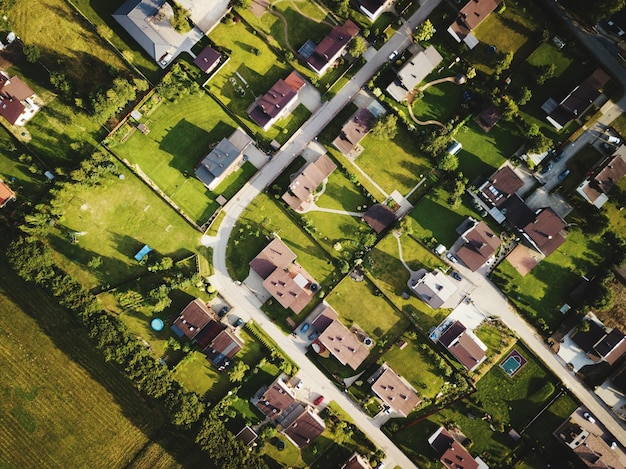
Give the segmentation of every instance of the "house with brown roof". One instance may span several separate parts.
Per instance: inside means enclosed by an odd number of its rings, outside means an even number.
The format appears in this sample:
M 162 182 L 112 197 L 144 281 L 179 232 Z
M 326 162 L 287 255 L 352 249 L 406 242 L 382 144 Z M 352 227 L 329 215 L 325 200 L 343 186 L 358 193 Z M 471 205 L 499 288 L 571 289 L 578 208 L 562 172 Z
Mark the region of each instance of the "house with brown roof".
M 285 309 L 290 308 L 298 314 L 311 300 L 317 289 L 318 285 L 311 275 L 301 266 L 295 262 L 296 255 L 278 238 L 274 238 L 250 263 L 251 269 L 263 279 L 263 286 Z
M 507 198 L 516 193 L 524 184 L 520 177 L 516 174 L 510 166 L 506 165 L 499 169 L 485 182 L 478 188 L 479 193 L 483 199 L 491 205 L 497 207 L 503 204 Z
M 567 235 L 565 229 L 567 224 L 551 207 L 540 209 L 536 211 L 534 220 L 523 228 L 523 234 L 533 247 L 546 257 L 550 255 L 564 243 Z
M 283 194 L 282 199 L 293 209 L 297 211 L 302 211 L 309 207 L 314 200 L 313 193 L 322 183 L 338 166 L 326 155 L 324 154 L 319 156 L 316 161 L 306 163 L 297 174 L 292 177 L 287 191 Z
M 194 64 L 203 72 L 206 74 L 210 74 L 219 64 L 222 56 L 221 53 L 216 50 L 210 46 L 206 46 L 196 57 L 194 60 Z
M 338 314 L 329 305 L 324 305 L 324 308 L 312 322 L 312 324 L 318 331 L 319 335 L 315 342 L 321 345 L 343 365 L 350 366 L 354 371 L 362 364 L 369 354 L 369 350 L 358 336 L 342 324 L 339 320 Z
M 35 102 L 37 96 L 33 90 L 22 80 L 18 76 L 11 77 L 5 72 L 0 70 L 0 116 L 4 117 L 10 125 L 24 126 L 29 120 L 33 118 L 40 108 Z
M 376 21 L 384 11 L 388 10 L 393 4 L 395 0 L 358 0 L 359 9 L 372 23 Z
M 298 104 L 298 92 L 305 86 L 305 82 L 301 75 L 293 70 L 288 77 L 284 79 L 279 79 L 266 94 L 260 97 L 248 108 L 247 113 L 250 118 L 266 132 L 276 121 L 289 115 Z
M 350 457 L 341 467 L 340 469 L 372 469 L 372 467 L 367 459 L 360 455 L 361 454 L 354 452 Z
M 5 207 L 8 203 L 16 199 L 16 195 L 14 191 L 10 187 L 0 180 L 0 209 Z
M 438 342 L 444 346 L 467 370 L 472 371 L 485 360 L 487 347 L 468 329 L 459 321 L 454 321 L 439 337 Z
M 374 204 L 368 208 L 366 212 L 363 214 L 362 219 L 375 231 L 380 234 L 384 230 L 396 220 L 396 214 L 388 207 L 381 204 Z
M 464 446 L 458 441 L 442 425 L 434 434 L 429 437 L 428 442 L 435 451 L 442 464 L 448 469 L 488 469 L 488 467 L 479 457 L 473 458 Z
M 626 173 L 626 145 L 621 145 L 612 156 L 600 163 L 597 168 L 593 169 L 591 175 L 586 178 L 577 188 L 577 192 L 588 202 L 600 209 L 608 200 L 608 194 Z
M 210 306 L 205 303 L 201 300 L 196 298 L 187 305 L 175 320 L 171 328 L 178 337 L 182 337 L 184 335 L 190 339 L 194 339 L 199 332 L 209 323 L 214 316 Z
M 224 138 L 215 146 L 211 150 L 200 162 L 195 170 L 195 175 L 209 190 L 213 190 L 230 174 L 240 168 L 246 158 L 246 149 L 253 147 L 253 141 L 241 128 L 237 128 L 230 137 Z
M 421 401 L 415 389 L 403 378 L 398 375 L 389 367 L 385 363 L 381 367 L 368 381 L 371 385 L 372 391 L 388 406 L 406 418 L 409 414 Z
M 406 100 L 415 87 L 425 79 L 438 65 L 444 59 L 432 44 L 424 50 L 420 46 L 420 51 L 411 57 L 399 70 L 396 77 L 386 89 L 387 93 L 398 102 Z
M 235 439 L 241 442 L 246 446 L 252 445 L 258 436 L 257 434 L 250 426 L 246 425 L 235 435 Z
M 423 301 L 429 306 L 434 309 L 438 309 L 442 307 L 445 302 L 457 291 L 456 285 L 445 274 L 438 270 L 428 272 L 422 268 L 418 273 L 418 278 L 412 279 L 411 288 L 415 295 Z M 419 278 L 419 272 L 423 275 Z
M 501 120 L 502 116 L 502 111 L 492 103 L 491 105 L 490 105 L 480 113 L 476 121 L 481 128 L 486 132 L 488 132 Z
M 359 33 L 360 29 L 352 20 L 347 20 L 344 24 L 335 26 L 330 32 L 315 48 L 311 54 L 306 60 L 308 66 L 320 76 L 324 74 L 335 62 L 346 49 L 351 40 Z
M 269 387 L 263 388 L 253 397 L 251 401 L 269 420 L 276 421 L 280 421 L 299 404 L 295 396 L 295 391 L 285 383 L 282 376 L 279 376 Z
M 577 344 L 592 361 L 596 363 L 603 361 L 612 365 L 626 353 L 626 336 L 618 328 L 607 328 L 594 316 L 590 317 L 588 316 L 585 320 L 590 327 L 586 330 L 582 330 L 578 329 L 571 337 L 572 341 Z
M 558 105 L 552 98 L 545 103 L 541 108 L 549 114 L 546 118 L 558 131 L 564 127 L 572 120 L 581 117 L 602 95 L 602 91 L 604 87 L 610 80 L 610 76 L 602 69 L 597 69 L 579 85 L 572 90 Z
M 211 363 L 218 368 L 219 371 L 223 371 L 230 363 L 230 361 L 243 347 L 243 342 L 232 332 L 227 328 L 223 328 L 209 343 L 203 350 L 203 352 Z
M 325 423 L 315 412 L 311 406 L 300 403 L 282 422 L 282 433 L 295 445 L 299 448 L 305 447 L 322 434 L 325 429 Z
M 458 42 L 463 41 L 472 50 L 479 42 L 477 38 L 471 32 L 494 11 L 502 0 L 470 0 L 459 12 L 456 19 L 448 29 L 449 34 Z
M 501 243 L 500 238 L 482 221 L 479 222 L 470 218 L 470 222 L 465 232 L 460 236 L 464 243 L 456 252 L 456 257 L 460 259 L 468 268 L 474 272 L 486 263 L 497 251 Z
M 351 154 L 357 147 L 361 141 L 369 132 L 375 123 L 376 119 L 373 113 L 366 107 L 358 110 L 344 125 L 341 130 L 339 135 L 332 141 L 333 145 L 343 154 L 347 156 Z

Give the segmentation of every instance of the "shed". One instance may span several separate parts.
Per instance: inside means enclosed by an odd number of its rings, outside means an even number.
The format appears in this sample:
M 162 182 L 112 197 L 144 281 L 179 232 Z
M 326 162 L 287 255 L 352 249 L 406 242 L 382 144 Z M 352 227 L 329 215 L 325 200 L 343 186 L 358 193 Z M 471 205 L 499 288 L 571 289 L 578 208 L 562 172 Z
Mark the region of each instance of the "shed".
M 134 258 L 139 262 L 152 251 L 151 247 L 147 245 L 145 245 L 135 254 Z
M 441 244 L 440 244 L 434 249 L 435 253 L 439 255 L 443 255 L 446 251 L 447 249 L 445 245 Z
M 447 152 L 452 154 L 455 155 L 462 149 L 462 144 L 459 142 L 455 140 L 453 142 L 448 149 Z

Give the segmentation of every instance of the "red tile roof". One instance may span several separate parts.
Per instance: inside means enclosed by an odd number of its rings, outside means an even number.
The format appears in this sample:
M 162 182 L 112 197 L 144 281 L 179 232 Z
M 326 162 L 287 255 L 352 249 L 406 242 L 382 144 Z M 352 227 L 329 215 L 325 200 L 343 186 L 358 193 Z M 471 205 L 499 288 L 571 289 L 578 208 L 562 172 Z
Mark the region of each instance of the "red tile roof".
M 466 232 L 463 236 L 465 243 L 457 252 L 456 255 L 470 270 L 475 271 L 483 265 L 490 257 L 494 255 L 501 243 L 500 239 L 493 232 L 485 223 L 481 221 L 474 226 L 471 230 Z
M 296 254 L 279 238 L 275 238 L 249 263 L 250 267 L 265 280 L 275 269 L 285 269 L 296 260 Z
M 0 208 L 4 207 L 8 202 L 15 199 L 16 195 L 11 189 L 11 188 L 4 183 L 5 182 L 0 181 Z
M 434 435 L 429 438 L 429 442 L 446 468 L 451 469 L 477 469 L 480 465 L 463 446 L 459 443 L 441 426 Z
M 350 20 L 342 25 L 335 26 L 331 31 L 317 46 L 307 61 L 310 67 L 315 71 L 319 73 L 323 71 L 332 61 L 336 60 L 337 56 L 343 51 L 351 40 L 358 34 L 360 30 L 356 24 Z
M 470 0 L 460 11 L 456 21 L 449 28 L 462 40 L 497 8 L 501 0 Z
M 340 322 L 337 318 L 337 313 L 331 308 L 328 305 L 313 322 L 313 325 L 317 327 L 320 331 L 320 335 L 317 339 L 341 364 L 350 366 L 354 371 L 362 364 L 369 354 L 369 350 L 358 337 Z M 326 325 L 323 329 L 319 326 Z
M 183 310 L 173 324 L 190 339 L 193 339 L 200 331 L 212 318 L 212 313 L 210 307 L 200 299 L 193 299 Z
M 258 99 L 248 113 L 251 119 L 261 127 L 265 127 L 269 122 L 283 112 L 285 108 L 289 107 L 297 97 L 297 93 L 304 85 L 304 81 L 296 72 L 292 72 L 286 80 L 279 79 L 266 94 Z
M 406 417 L 421 401 L 414 388 L 399 376 L 390 368 L 386 367 L 385 369 L 372 385 L 372 391 L 389 406 Z
M 13 98 L 19 101 L 22 101 L 36 94 L 26 83 L 16 76 L 9 78 L 5 73 L 0 73 L 0 95 Z
M 255 405 L 259 410 L 271 420 L 274 420 L 281 415 L 281 413 L 297 402 L 293 395 L 293 391 L 278 377 L 263 394 Z
M 564 230 L 567 225 L 556 213 L 552 208 L 545 208 L 538 211 L 534 220 L 524 227 L 524 231 L 534 243 L 541 253 L 548 256 L 561 246 L 565 241 L 566 234 Z
M 285 308 L 291 308 L 296 314 L 300 313 L 311 300 L 314 293 L 310 290 L 310 285 L 316 282 L 309 273 L 297 264 L 293 264 L 288 270 L 276 269 L 262 284 L 274 298 Z
M 516 175 L 512 168 L 508 166 L 504 166 L 493 174 L 489 181 L 482 186 L 480 190 L 484 197 L 496 206 L 500 205 L 511 195 L 520 189 L 524 184 L 520 177 Z
M 321 434 L 324 431 L 325 427 L 324 421 L 307 406 L 304 411 L 283 430 L 283 432 L 294 444 L 300 448 L 305 447 Z
M 469 370 L 473 369 L 484 360 L 486 356 L 485 352 L 481 347 L 474 339 L 471 334 L 460 321 L 456 321 L 439 337 L 439 342 L 449 350 L 461 364 Z
M 326 155 L 322 155 L 314 162 L 310 162 L 305 165 L 291 182 L 287 191 L 283 194 L 282 198 L 289 206 L 295 210 L 300 210 L 305 205 L 311 201 L 312 194 L 318 187 L 337 167 L 335 163 Z

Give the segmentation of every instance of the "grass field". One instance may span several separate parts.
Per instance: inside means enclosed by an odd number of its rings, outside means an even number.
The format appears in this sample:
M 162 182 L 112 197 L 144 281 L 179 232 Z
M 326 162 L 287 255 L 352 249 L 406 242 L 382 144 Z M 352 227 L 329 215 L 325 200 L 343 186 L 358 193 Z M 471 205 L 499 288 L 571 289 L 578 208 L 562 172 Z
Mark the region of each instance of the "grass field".
M 170 256 L 177 259 L 187 255 L 199 245 L 199 233 L 123 166 L 118 164 L 118 171 L 126 177 L 122 180 L 111 176 L 97 187 L 82 189 L 64 193 L 64 219 L 54 227 L 51 244 L 58 252 L 57 263 L 88 288 L 98 285 L 113 285 L 124 280 L 129 280 L 145 271 L 145 267 L 139 266 L 132 256 L 145 244 L 150 245 L 158 254 Z M 90 269 L 87 265 L 92 258 L 100 255 L 103 262 L 99 269 Z M 76 244 L 70 243 L 71 232 L 83 232 Z
M 204 223 L 218 206 L 215 199 L 220 192 L 228 191 L 228 195 L 232 195 L 225 180 L 214 192 L 209 191 L 194 175 L 195 167 L 208 152 L 211 145 L 232 134 L 237 125 L 223 110 L 219 105 L 204 92 L 200 91 L 185 99 L 174 102 L 163 101 L 150 113 L 147 122 L 151 132 L 147 135 L 135 131 L 128 140 L 114 147 L 115 153 L 140 167 L 152 181 L 188 215 L 199 224 Z M 229 178 L 236 177 L 236 173 Z
M 460 106 L 462 99 L 464 88 L 453 82 L 445 82 L 430 87 L 424 90 L 424 97 L 417 99 L 413 102 L 413 113 L 418 120 L 424 121 L 432 119 L 445 123 L 457 115 L 462 113 Z

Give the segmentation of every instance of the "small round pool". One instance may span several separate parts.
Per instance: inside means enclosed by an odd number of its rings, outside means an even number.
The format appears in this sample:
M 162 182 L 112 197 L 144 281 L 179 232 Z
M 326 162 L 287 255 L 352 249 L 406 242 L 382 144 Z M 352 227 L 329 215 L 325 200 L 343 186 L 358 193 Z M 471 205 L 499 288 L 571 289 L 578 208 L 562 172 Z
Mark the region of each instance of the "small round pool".
M 151 322 L 151 326 L 153 330 L 157 331 L 161 331 L 163 329 L 164 325 L 164 323 L 162 319 L 158 318 L 154 318 Z

